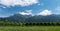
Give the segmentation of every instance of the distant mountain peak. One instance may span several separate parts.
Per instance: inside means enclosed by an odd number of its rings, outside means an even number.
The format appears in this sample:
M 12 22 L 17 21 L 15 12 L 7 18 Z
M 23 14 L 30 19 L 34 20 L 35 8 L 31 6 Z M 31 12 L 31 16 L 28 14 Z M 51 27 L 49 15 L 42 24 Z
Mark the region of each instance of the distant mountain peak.
M 2 18 L 2 19 L 6 19 L 10 21 L 15 21 L 26 22 L 59 22 L 60 20 L 60 15 L 56 15 L 54 14 L 45 16 L 39 15 L 37 16 L 36 14 L 35 16 L 27 15 L 15 14 L 14 15 L 6 18 Z

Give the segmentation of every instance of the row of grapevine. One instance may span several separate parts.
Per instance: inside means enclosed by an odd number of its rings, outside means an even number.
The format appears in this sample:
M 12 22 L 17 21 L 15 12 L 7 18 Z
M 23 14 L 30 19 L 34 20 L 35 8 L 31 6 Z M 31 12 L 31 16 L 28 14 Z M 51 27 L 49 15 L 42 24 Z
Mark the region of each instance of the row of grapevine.
M 0 26 L 60 26 L 60 22 L 53 22 L 52 20 L 51 22 L 33 22 L 33 21 L 36 21 L 32 19 L 32 20 L 31 20 L 32 22 L 24 22 L 22 21 L 22 22 L 18 22 L 18 21 L 11 21 L 7 19 L 0 18 Z M 41 20 L 41 21 L 44 21 L 44 20 Z M 29 20 L 28 21 L 29 21 Z M 38 20 L 37 20 L 38 21 Z M 50 20 L 49 20 L 50 21 Z M 54 21 L 55 21 L 55 20 Z M 57 21 L 58 21 L 58 20 Z
M 58 22 L 39 22 L 41 23 L 36 22 L 34 23 L 26 23 L 25 26 L 60 26 L 60 23 Z
M 5 21 L 7 22 L 3 21 L 0 21 L 0 26 L 60 26 L 60 22 L 9 22 Z

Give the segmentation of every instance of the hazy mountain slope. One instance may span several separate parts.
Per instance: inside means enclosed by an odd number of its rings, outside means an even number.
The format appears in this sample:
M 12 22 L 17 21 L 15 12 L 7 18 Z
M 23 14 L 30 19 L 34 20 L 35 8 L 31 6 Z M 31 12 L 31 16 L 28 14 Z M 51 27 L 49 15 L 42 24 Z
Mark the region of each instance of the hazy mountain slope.
M 2 20 L 14 21 L 20 22 L 18 21 L 23 22 L 60 22 L 60 15 L 56 15 L 52 14 L 52 15 L 45 16 L 37 15 L 39 16 L 35 15 L 36 16 L 27 15 L 15 14 L 15 15 L 5 18 L 0 18 Z

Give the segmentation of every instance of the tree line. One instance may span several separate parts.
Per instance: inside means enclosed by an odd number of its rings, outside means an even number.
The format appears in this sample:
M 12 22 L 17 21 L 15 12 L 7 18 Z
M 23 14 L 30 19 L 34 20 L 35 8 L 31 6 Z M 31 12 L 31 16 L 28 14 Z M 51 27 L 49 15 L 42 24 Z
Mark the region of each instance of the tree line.
M 4 21 L 0 21 L 0 26 L 60 26 L 60 22 L 16 22 Z

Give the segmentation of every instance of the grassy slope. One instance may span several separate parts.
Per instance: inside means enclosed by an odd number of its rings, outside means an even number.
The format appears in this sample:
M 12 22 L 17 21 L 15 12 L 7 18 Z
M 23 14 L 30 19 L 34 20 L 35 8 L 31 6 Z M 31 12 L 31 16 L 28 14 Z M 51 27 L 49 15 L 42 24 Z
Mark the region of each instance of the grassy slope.
M 16 26 L 0 26 L 0 31 L 60 31 L 60 26 L 30 26 L 26 27 Z

